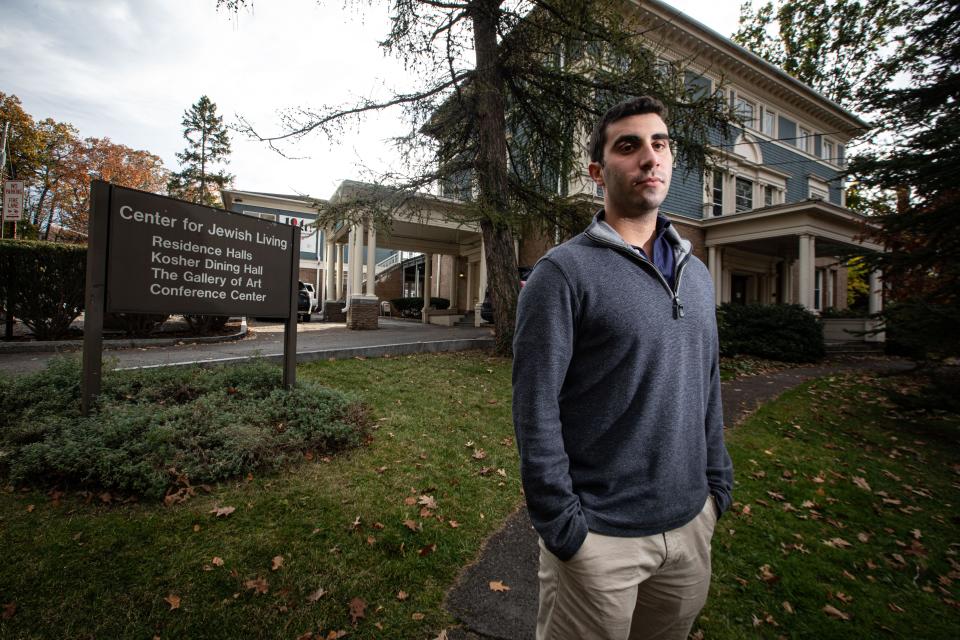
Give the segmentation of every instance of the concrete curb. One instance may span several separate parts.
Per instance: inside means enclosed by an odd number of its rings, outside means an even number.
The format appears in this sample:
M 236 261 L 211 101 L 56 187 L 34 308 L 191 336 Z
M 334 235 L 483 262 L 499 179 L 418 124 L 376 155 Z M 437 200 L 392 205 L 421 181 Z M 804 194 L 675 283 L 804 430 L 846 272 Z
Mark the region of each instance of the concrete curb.
M 245 317 L 241 323 L 240 329 L 237 333 L 221 336 L 204 336 L 177 338 L 114 339 L 103 340 L 103 350 L 176 346 L 180 344 L 211 344 L 238 340 L 246 337 L 249 331 Z M 30 342 L 0 342 L 0 354 L 24 353 L 74 352 L 82 350 L 83 346 L 82 338 L 77 340 Z
M 473 338 L 464 339 L 403 343 L 362 347 L 338 348 L 298 352 L 297 357 L 297 364 L 317 361 L 356 358 L 394 357 L 413 354 L 451 352 L 478 349 L 492 349 L 494 345 L 494 338 Z M 183 362 L 117 368 L 116 370 L 129 370 L 187 366 L 211 366 L 238 363 L 261 359 L 273 362 L 282 362 L 283 354 L 272 353 L 270 354 L 259 354 Z

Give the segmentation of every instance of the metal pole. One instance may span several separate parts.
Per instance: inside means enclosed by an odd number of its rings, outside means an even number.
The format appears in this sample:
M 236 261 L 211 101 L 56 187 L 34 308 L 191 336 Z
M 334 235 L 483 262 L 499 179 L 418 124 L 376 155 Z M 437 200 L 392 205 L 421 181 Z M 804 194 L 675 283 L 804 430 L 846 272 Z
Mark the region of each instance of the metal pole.
M 0 145 L 0 185 L 2 185 L 4 172 L 6 166 L 7 152 L 7 143 L 9 127 L 9 121 L 7 121 L 4 126 L 4 130 L 2 142 Z M 5 211 L 0 216 L 0 239 L 4 238 L 5 223 L 4 219 L 5 215 Z M 15 227 L 14 225 L 14 238 L 16 238 Z
M 88 241 L 82 364 L 82 413 L 87 416 L 101 390 L 102 358 L 102 332 L 105 307 L 108 230 L 108 220 L 112 187 L 107 183 L 95 179 L 91 184 L 91 198 L 88 225 Z
M 300 240 L 300 230 L 298 226 L 291 226 L 291 235 L 290 296 L 289 314 L 285 324 L 284 335 L 283 386 L 288 389 L 292 389 L 295 385 L 296 381 L 298 298 L 299 252 Z

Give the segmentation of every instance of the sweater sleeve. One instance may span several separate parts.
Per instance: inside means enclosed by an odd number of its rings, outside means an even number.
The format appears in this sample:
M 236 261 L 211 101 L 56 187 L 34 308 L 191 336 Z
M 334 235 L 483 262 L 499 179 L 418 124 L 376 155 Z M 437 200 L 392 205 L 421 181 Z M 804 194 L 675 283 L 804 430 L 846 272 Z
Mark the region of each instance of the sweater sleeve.
M 548 549 L 563 561 L 572 557 L 580 547 L 587 534 L 587 527 L 578 496 L 573 491 L 560 417 L 559 398 L 573 351 L 577 312 L 577 300 L 563 272 L 547 257 L 537 265 L 519 296 L 514 342 L 513 387 L 513 416 L 520 458 L 521 476 L 531 521 Z
M 709 490 L 714 497 L 719 511 L 718 518 L 732 505 L 733 465 L 724 443 L 723 428 L 723 418 L 719 364 L 719 345 L 715 339 L 713 363 L 710 375 L 710 385 L 705 424 L 705 430 L 707 450 L 707 467 L 706 471 Z

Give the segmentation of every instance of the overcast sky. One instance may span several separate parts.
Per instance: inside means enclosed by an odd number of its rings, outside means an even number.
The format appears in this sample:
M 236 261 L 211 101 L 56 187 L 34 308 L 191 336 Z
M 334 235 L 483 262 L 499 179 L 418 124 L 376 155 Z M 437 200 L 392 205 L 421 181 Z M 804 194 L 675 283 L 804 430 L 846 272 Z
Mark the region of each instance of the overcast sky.
M 216 11 L 214 0 L 3 0 L 0 10 L 0 91 L 19 96 L 26 111 L 38 120 L 49 117 L 75 125 L 83 137 L 108 137 L 117 143 L 158 154 L 170 170 L 178 167 L 174 154 L 185 146 L 180 123 L 184 110 L 206 93 L 229 124 L 240 114 L 268 133 L 279 131 L 278 109 L 351 102 L 358 98 L 410 86 L 401 64 L 385 56 L 376 44 L 388 33 L 389 23 L 384 2 L 328 3 L 324 8 L 312 0 L 254 0 L 254 8 L 235 15 Z M 361 127 L 331 142 L 318 133 L 299 143 L 292 152 L 306 159 L 284 159 L 261 144 L 232 134 L 232 154 L 228 170 L 236 176 L 235 187 L 242 190 L 308 194 L 327 199 L 342 179 L 363 177 L 362 165 L 383 170 L 393 161 L 388 138 L 405 130 L 398 113 L 369 116 Z M 675 0 L 671 4 L 727 37 L 736 30 L 740 0 Z

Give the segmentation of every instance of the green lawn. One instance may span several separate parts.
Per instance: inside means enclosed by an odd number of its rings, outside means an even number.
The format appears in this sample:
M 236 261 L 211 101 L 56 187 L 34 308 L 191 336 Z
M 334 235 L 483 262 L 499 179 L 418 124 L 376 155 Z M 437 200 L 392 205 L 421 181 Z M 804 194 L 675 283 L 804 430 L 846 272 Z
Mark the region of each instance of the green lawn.
M 522 501 L 510 415 L 510 362 L 476 353 L 317 363 L 300 367 L 298 375 L 356 393 L 370 405 L 375 426 L 368 441 L 358 449 L 329 458 L 307 459 L 282 473 L 222 484 L 173 508 L 151 503 L 103 504 L 98 495 L 8 488 L 0 494 L 0 541 L 6 556 L 0 567 L 0 638 L 296 638 L 309 631 L 319 638 L 342 629 L 352 638 L 431 638 L 454 621 L 441 610 L 441 600 L 462 566 L 474 559 L 481 544 Z M 736 510 L 722 519 L 714 543 L 714 582 L 710 600 L 697 626 L 706 638 L 957 637 L 960 633 L 954 581 L 960 579 L 958 521 L 958 415 L 934 413 L 905 413 L 890 405 L 876 379 L 834 378 L 797 389 L 727 434 L 737 471 Z M 823 611 L 828 604 L 847 617 L 841 621 Z M 219 506 L 236 508 L 221 518 L 210 512 Z M 907 381 L 882 381 L 909 392 Z
M 960 614 L 956 581 L 960 579 L 960 541 L 958 509 L 960 498 L 960 416 L 937 411 L 903 411 L 889 401 L 886 389 L 913 394 L 909 378 L 879 379 L 874 376 L 835 376 L 801 386 L 763 408 L 728 435 L 727 443 L 736 468 L 735 508 L 720 521 L 714 540 L 714 578 L 710 599 L 697 624 L 705 638 L 960 638 Z

